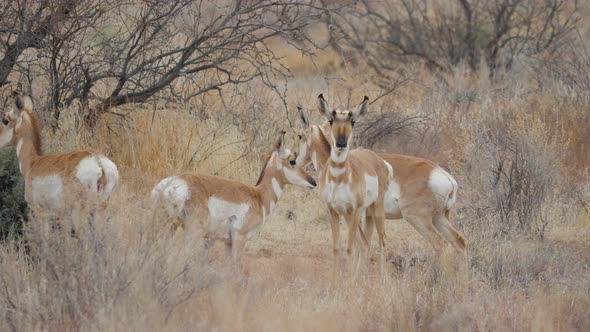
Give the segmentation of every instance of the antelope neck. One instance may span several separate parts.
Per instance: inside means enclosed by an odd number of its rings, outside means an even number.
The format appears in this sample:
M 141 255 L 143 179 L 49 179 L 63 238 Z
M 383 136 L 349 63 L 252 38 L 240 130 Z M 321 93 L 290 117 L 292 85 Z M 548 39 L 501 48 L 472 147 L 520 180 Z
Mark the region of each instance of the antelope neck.
M 19 124 L 15 134 L 17 156 L 19 160 L 19 167 L 23 176 L 24 176 L 26 181 L 27 176 L 26 176 L 37 159 L 42 156 L 42 152 L 40 151 L 40 147 L 35 144 L 35 141 L 40 142 L 40 134 L 34 128 L 31 122 L 30 116 L 28 113 L 24 113 Z
M 322 130 L 319 126 L 313 126 L 312 130 L 313 132 L 312 143 L 312 147 L 309 149 L 313 156 L 315 152 L 315 158 L 312 157 L 312 161 L 316 170 L 320 171 L 323 169 L 331 155 L 331 146 L 329 142 L 325 136 Z
M 283 181 L 279 178 L 275 176 L 274 172 L 265 172 L 264 176 L 259 185 L 255 187 L 258 193 L 259 202 L 264 214 L 266 215 L 270 214 L 276 205 L 277 201 L 279 200 L 282 195 L 284 185 Z M 269 165 L 265 165 L 266 168 Z

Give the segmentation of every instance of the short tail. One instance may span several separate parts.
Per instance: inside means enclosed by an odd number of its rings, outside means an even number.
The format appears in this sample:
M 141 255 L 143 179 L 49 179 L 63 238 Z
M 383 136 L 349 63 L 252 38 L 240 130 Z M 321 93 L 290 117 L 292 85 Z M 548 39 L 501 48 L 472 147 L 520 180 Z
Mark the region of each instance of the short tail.
M 101 177 L 98 179 L 97 184 L 97 190 L 98 192 L 102 192 L 106 186 L 107 182 L 107 178 L 105 173 L 104 168 L 101 167 Z
M 116 165 L 109 159 L 103 156 L 99 155 L 95 155 L 95 159 L 99 166 L 101 170 L 101 175 L 97 182 L 97 192 L 101 194 L 106 200 L 114 190 L 118 183 L 119 177 L 118 169 Z

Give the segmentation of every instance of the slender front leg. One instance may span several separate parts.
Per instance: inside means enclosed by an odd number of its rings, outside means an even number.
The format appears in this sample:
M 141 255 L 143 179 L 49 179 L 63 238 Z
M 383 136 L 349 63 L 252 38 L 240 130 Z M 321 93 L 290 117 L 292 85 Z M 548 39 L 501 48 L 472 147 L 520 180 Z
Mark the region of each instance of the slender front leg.
M 365 219 L 365 224 L 364 233 L 366 237 L 367 240 L 368 250 L 370 253 L 372 235 L 374 231 L 375 225 L 373 218 L 371 215 L 367 215 Z
M 232 216 L 230 221 L 229 226 L 231 230 L 232 249 L 232 262 L 234 266 L 237 269 L 238 275 L 241 271 L 241 255 L 246 242 L 246 235 L 235 225 L 250 225 L 255 224 L 255 217 L 251 214 L 247 217 L 245 222 L 240 223 L 236 216 Z
M 348 255 L 351 255 L 353 247 L 355 244 L 355 240 L 357 236 L 357 231 L 360 224 L 361 217 L 361 213 L 360 209 L 355 210 L 347 216 L 347 222 L 349 229 L 347 247 L 347 251 Z M 363 242 L 359 240 L 359 246 Z
M 231 248 L 232 258 L 232 264 L 235 270 L 239 273 L 241 270 L 241 253 L 245 244 L 245 237 L 237 231 L 232 233 L 232 244 Z
M 356 279 L 360 266 L 362 262 L 362 256 L 364 256 L 364 251 L 363 246 L 364 242 L 360 239 L 360 235 L 358 230 L 361 220 L 362 213 L 361 209 L 355 210 L 347 216 L 347 223 L 349 227 L 347 251 L 349 257 L 351 257 L 353 248 L 355 246 L 355 242 L 359 246 L 357 254 L 356 262 L 351 261 L 353 270 L 353 278 Z
M 331 221 L 330 219 L 332 233 L 333 245 L 333 282 L 335 282 L 338 271 L 339 265 L 339 255 L 340 239 L 339 216 L 337 212 L 332 209 L 329 209 L 330 215 Z
M 384 276 L 385 260 L 385 237 L 384 220 L 385 218 L 383 213 L 378 213 L 381 215 L 374 217 L 374 222 L 377 228 L 378 233 L 379 237 L 379 273 L 382 278 Z

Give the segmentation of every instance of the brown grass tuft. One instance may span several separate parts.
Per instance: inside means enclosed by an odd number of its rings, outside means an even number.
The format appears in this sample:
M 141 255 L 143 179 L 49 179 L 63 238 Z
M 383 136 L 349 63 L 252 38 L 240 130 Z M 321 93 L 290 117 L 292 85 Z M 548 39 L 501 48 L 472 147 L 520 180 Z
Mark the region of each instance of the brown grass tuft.
M 258 237 L 247 244 L 241 274 L 234 274 L 225 261 L 221 244 L 205 254 L 198 228 L 171 234 L 168 225 L 154 216 L 147 195 L 158 178 L 187 170 L 227 176 L 253 185 L 262 167 L 264 153 L 272 145 L 279 129 L 288 127 L 281 101 L 266 95 L 257 83 L 227 102 L 228 111 L 212 96 L 185 107 L 123 110 L 129 121 L 111 115 L 91 134 L 81 127 L 72 110 L 65 111 L 58 134 L 44 133 L 46 151 L 92 148 L 103 150 L 122 170 L 121 182 L 103 217 L 81 216 L 90 227 L 81 239 L 72 238 L 64 231 L 49 229 L 50 219 L 40 216 L 30 221 L 23 239 L 0 244 L 0 330 L 281 330 L 285 331 L 432 330 L 554 330 L 585 331 L 590 327 L 590 281 L 587 270 L 590 265 L 590 188 L 588 184 L 584 105 L 573 99 L 566 103 L 545 96 L 558 92 L 530 90 L 527 81 L 508 81 L 495 85 L 480 78 L 457 74 L 446 76 L 447 84 L 418 69 L 412 82 L 372 105 L 369 111 L 394 112 L 426 119 L 410 129 L 389 133 L 376 145 L 380 151 L 415 154 L 433 159 L 448 167 L 459 183 L 458 202 L 450 217 L 469 242 L 467 258 L 447 249 L 438 260 L 425 240 L 404 221 L 387 221 L 387 275 L 380 281 L 375 262 L 370 263 L 361 279 L 354 282 L 343 276 L 335 286 L 331 282 L 331 244 L 328 216 L 317 192 L 289 189 Z M 532 222 L 548 221 L 542 240 L 527 231 L 503 227 L 494 192 L 494 170 L 499 157 L 510 155 L 511 148 L 527 149 L 526 158 L 541 170 L 534 181 L 550 180 Z M 345 105 L 351 90 L 331 81 L 329 89 L 322 83 L 301 77 L 290 85 L 294 93 L 287 102 L 314 111 L 316 94 L 328 91 Z M 353 91 L 358 95 L 376 93 L 376 87 L 360 82 Z M 356 79 L 336 70 L 349 84 Z M 311 111 L 312 123 L 319 123 L 317 112 Z

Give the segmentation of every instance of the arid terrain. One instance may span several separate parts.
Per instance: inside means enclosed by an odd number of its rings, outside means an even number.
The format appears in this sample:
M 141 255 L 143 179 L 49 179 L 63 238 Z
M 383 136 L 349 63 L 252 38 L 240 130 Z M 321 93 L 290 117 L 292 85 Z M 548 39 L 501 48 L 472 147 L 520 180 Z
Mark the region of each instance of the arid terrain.
M 290 71 L 289 79 L 273 78 L 287 88 L 284 95 L 273 93 L 263 79 L 227 86 L 183 101 L 177 94 L 189 95 L 200 88 L 187 81 L 174 81 L 174 96 L 165 90 L 143 104 L 129 103 L 102 114 L 99 121 L 89 128 L 78 104 L 62 108 L 56 131 L 50 126 L 52 116 L 38 95 L 34 109 L 44 122 L 43 143 L 45 152 L 59 152 L 82 148 L 99 149 L 118 165 L 122 180 L 108 203 L 104 220 L 97 220 L 89 213 L 78 217 L 94 221 L 86 236 L 78 238 L 48 226 L 56 217 L 41 213 L 29 217 L 21 234 L 8 237 L 0 243 L 0 331 L 32 331 L 213 331 L 586 331 L 590 329 L 590 110 L 590 57 L 586 51 L 590 34 L 586 23 L 578 28 L 575 47 L 559 56 L 543 53 L 533 60 L 519 56 L 512 66 L 491 74 L 483 60 L 477 72 L 464 63 L 436 71 L 423 62 L 399 63 L 400 74 L 386 85 L 370 65 L 327 46 L 310 57 L 280 38 L 270 38 L 266 45 Z M 230 265 L 220 242 L 205 253 L 200 229 L 171 231 L 170 225 L 153 211 L 150 192 L 159 179 L 184 171 L 219 175 L 254 185 L 279 130 L 287 130 L 287 146 L 298 149 L 294 133 L 299 126 L 297 106 L 302 107 L 314 125 L 323 123 L 315 102 L 321 92 L 334 106 L 355 106 L 365 94 L 374 102 L 355 128 L 355 144 L 381 152 L 408 154 L 433 160 L 451 173 L 459 183 L 458 200 L 451 213 L 451 223 L 464 234 L 469 246 L 465 257 L 449 247 L 440 255 L 404 220 L 386 220 L 386 260 L 384 276 L 379 276 L 375 235 L 369 264 L 356 280 L 345 273 L 332 280 L 332 246 L 328 213 L 318 191 L 289 187 L 256 238 L 247 242 L 239 272 Z M 11 109 L 10 87 L 2 87 L 5 111 Z M 325 43 L 325 28 L 314 26 L 317 39 Z M 33 84 L 32 92 L 46 91 L 43 80 Z M 60 215 L 62 223 L 71 222 L 72 215 Z M 108 89 L 110 83 L 99 83 L 95 89 Z M 200 83 L 211 78 L 206 75 L 194 79 Z M 582 22 L 589 12 L 583 7 Z

